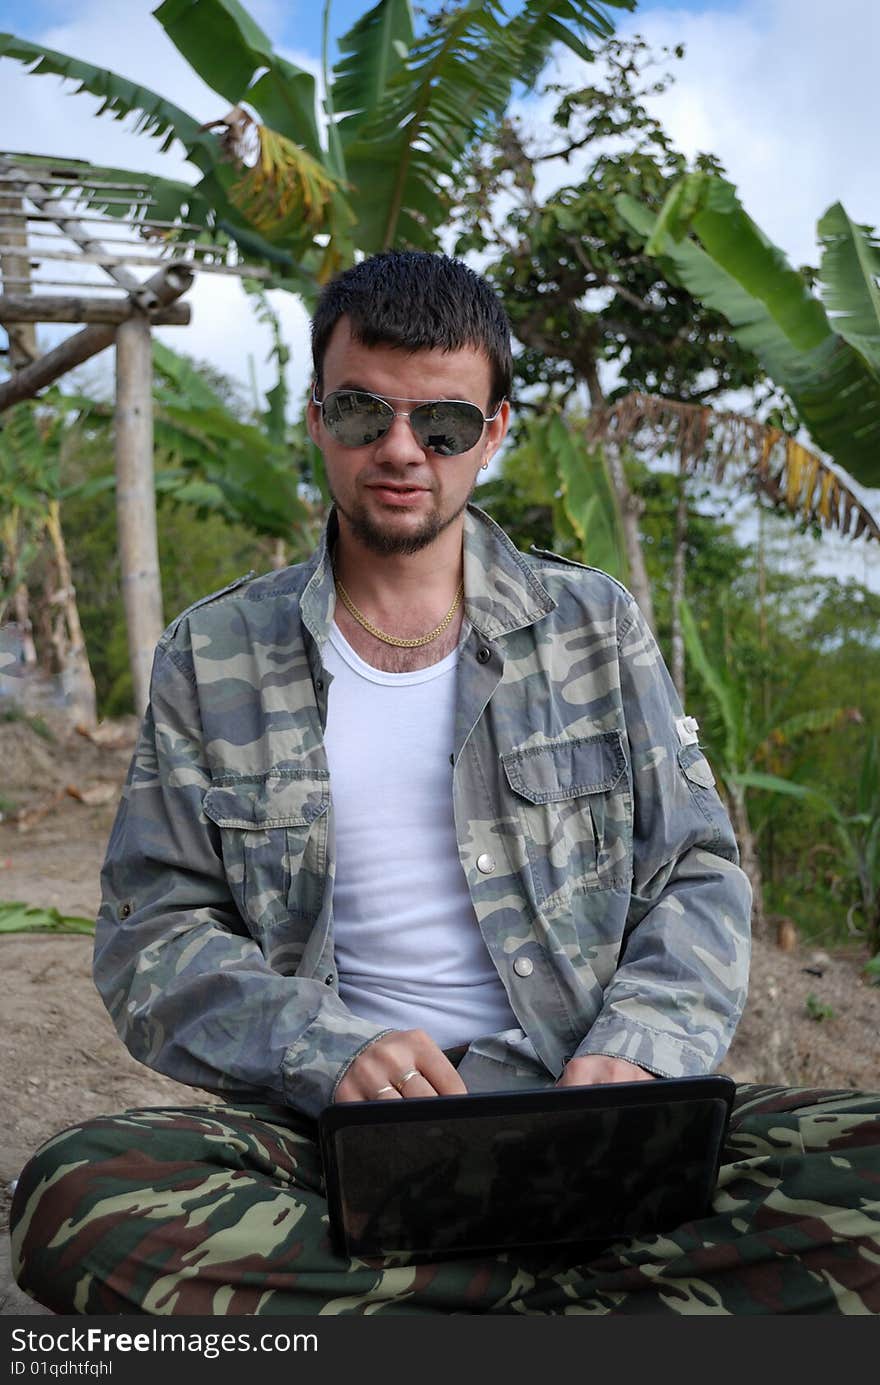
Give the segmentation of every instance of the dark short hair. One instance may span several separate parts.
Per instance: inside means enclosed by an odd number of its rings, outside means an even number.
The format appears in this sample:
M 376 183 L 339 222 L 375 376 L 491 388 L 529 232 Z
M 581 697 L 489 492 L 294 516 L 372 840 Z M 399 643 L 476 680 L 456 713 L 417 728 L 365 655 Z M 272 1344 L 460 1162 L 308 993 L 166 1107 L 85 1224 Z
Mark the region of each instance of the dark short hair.
M 348 317 L 354 338 L 363 344 L 391 346 L 410 352 L 434 349 L 453 351 L 469 346 L 486 352 L 492 372 L 492 406 L 510 394 L 512 369 L 509 321 L 498 297 L 488 282 L 455 257 L 418 251 L 387 251 L 370 256 L 327 283 L 320 296 L 311 324 L 313 362 L 318 386 L 321 390 L 323 361 L 332 332 L 341 317 Z

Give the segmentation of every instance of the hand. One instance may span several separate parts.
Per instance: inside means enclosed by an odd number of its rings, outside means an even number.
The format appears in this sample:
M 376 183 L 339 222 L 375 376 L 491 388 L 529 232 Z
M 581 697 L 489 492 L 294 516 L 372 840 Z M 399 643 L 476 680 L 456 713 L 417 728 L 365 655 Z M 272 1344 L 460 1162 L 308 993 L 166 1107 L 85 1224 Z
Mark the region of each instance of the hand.
M 351 1064 L 336 1090 L 333 1103 L 381 1099 L 386 1100 L 443 1095 L 467 1094 L 465 1084 L 437 1044 L 421 1029 L 388 1033 L 363 1050 Z M 402 1083 L 402 1078 L 411 1072 L 415 1074 Z
M 610 1084 L 654 1079 L 654 1074 L 628 1061 L 604 1055 L 588 1055 L 571 1059 L 556 1084 L 557 1087 Z

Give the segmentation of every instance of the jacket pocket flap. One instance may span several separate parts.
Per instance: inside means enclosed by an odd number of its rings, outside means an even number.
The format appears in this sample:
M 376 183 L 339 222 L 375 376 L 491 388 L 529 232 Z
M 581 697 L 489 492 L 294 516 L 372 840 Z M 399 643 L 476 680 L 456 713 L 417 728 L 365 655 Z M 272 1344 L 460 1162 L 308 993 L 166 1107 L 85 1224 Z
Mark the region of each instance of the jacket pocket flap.
M 693 744 L 681 747 L 678 754 L 680 767 L 689 781 L 703 788 L 713 788 L 716 782 L 711 768 L 703 752 L 698 745 Z
M 219 827 L 258 830 L 277 827 L 309 825 L 329 807 L 329 773 L 319 771 L 305 771 L 300 773 L 266 775 L 240 779 L 230 783 L 216 783 L 206 792 L 203 805 L 205 814 Z
M 555 742 L 542 746 L 509 752 L 501 757 L 510 787 L 522 797 L 535 804 L 562 800 L 586 794 L 605 792 L 613 788 L 624 773 L 626 760 L 620 731 L 613 731 L 589 737 Z

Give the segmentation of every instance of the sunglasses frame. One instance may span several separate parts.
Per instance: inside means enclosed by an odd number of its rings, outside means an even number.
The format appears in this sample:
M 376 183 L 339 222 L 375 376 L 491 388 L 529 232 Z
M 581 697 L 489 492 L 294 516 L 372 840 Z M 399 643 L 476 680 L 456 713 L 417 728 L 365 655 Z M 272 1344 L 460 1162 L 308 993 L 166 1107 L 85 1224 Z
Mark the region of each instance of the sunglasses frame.
M 420 408 L 446 404 L 461 404 L 476 411 L 482 419 L 482 425 L 477 438 L 470 446 L 454 453 L 443 453 L 427 446 L 421 440 L 411 422 L 410 427 L 420 447 L 439 456 L 460 456 L 476 446 L 487 424 L 494 422 L 499 416 L 504 403 L 502 398 L 494 415 L 488 416 L 472 401 L 456 399 L 439 399 L 381 396 L 363 389 L 343 388 L 332 390 L 321 399 L 316 398 L 316 385 L 313 385 L 311 402 L 321 409 L 321 415 L 325 425 L 339 444 L 352 450 L 362 446 L 369 446 L 373 443 L 347 443 L 333 434 L 326 421 L 325 408 L 327 401 L 340 394 L 363 395 L 389 407 L 391 417 L 386 430 L 372 441 L 377 441 L 389 431 L 394 419 L 400 417 L 409 419 Z M 399 402 L 414 403 L 418 408 L 410 411 L 395 411 L 390 405 Z

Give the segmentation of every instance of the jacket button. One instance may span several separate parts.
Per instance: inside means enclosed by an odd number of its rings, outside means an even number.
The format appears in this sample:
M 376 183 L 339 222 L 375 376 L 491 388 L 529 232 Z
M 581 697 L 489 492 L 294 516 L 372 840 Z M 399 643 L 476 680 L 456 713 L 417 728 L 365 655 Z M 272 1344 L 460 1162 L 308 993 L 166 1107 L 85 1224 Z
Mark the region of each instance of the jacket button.
M 132 912 L 132 906 L 130 902 L 126 902 L 121 905 L 119 912 L 119 916 L 124 919 L 129 917 Z
M 333 984 L 334 978 L 333 973 L 327 975 L 324 979 L 325 985 L 329 986 Z
M 491 656 L 491 650 L 487 647 L 484 646 L 477 650 L 476 658 L 479 663 L 484 664 L 490 660 Z
M 527 957 L 520 957 L 515 960 L 513 968 L 515 973 L 519 976 L 524 978 L 529 976 L 533 973 L 534 965 L 532 961 Z
M 495 859 L 490 853 L 484 853 L 477 857 L 476 864 L 477 868 L 481 873 L 488 874 L 494 872 L 496 865 Z
M 318 678 L 315 683 L 315 687 L 317 691 L 323 691 L 324 685 L 323 679 Z

